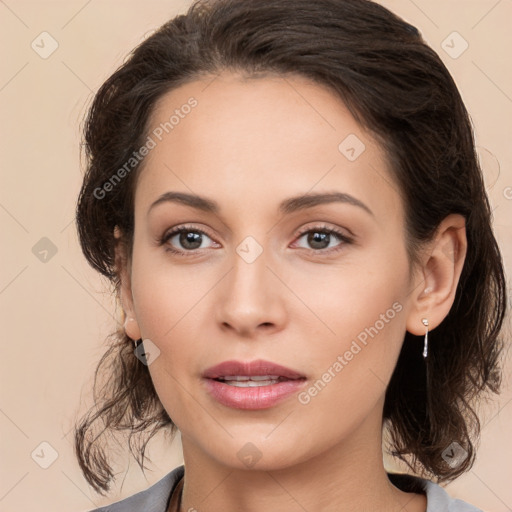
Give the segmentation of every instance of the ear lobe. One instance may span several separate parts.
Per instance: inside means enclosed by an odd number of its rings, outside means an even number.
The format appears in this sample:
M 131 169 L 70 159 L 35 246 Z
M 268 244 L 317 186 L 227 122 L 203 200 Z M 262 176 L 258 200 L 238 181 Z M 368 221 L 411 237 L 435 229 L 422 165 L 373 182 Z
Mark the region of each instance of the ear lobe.
M 127 316 L 124 323 L 124 329 L 128 337 L 135 341 L 142 338 L 139 326 L 135 318 Z
M 120 277 L 121 284 L 120 285 L 120 300 L 125 316 L 124 329 L 128 337 L 129 337 L 133 340 L 137 340 L 141 338 L 141 333 L 136 317 L 130 285 L 129 281 L 128 272 L 124 272 Z
M 136 317 L 131 287 L 130 268 L 130 262 L 127 255 L 126 245 L 121 232 L 117 226 L 114 228 L 114 235 L 116 239 L 115 255 L 116 271 L 119 278 L 119 297 L 124 314 L 125 314 L 124 329 L 127 335 L 133 340 L 137 340 L 141 338 L 141 332 Z
M 448 314 L 454 301 L 467 250 L 467 242 L 464 216 L 457 214 L 451 214 L 444 219 L 439 226 L 435 237 L 428 245 L 418 277 L 415 282 L 412 305 L 406 323 L 407 331 L 415 335 L 424 335 L 425 331 L 423 319 L 427 318 L 430 330 L 439 325 Z

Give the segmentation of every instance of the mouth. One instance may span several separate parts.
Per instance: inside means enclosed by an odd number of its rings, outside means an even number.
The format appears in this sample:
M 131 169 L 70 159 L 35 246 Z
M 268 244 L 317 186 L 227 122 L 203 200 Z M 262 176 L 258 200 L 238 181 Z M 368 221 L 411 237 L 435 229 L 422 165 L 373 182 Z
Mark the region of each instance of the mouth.
M 272 407 L 298 391 L 305 385 L 307 379 L 305 375 L 284 366 L 262 360 L 249 362 L 227 361 L 210 368 L 204 372 L 203 377 L 205 381 L 207 391 L 216 401 L 228 407 L 240 409 L 263 409 Z
M 225 384 L 237 387 L 258 387 L 271 385 L 290 380 L 285 377 L 274 375 L 269 375 L 265 376 L 226 376 L 213 379 L 220 382 L 224 382 Z

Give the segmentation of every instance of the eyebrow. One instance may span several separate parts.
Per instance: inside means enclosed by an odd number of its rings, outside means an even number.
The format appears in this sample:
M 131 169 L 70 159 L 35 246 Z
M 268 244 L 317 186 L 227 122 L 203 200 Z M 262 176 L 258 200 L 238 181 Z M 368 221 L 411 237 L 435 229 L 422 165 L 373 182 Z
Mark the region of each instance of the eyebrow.
M 361 201 L 350 194 L 339 192 L 332 192 L 328 193 L 310 193 L 289 198 L 281 202 L 278 211 L 283 214 L 288 214 L 314 207 L 320 205 L 334 203 L 344 203 L 359 207 L 371 215 L 375 216 L 368 206 Z M 152 203 L 148 211 L 148 213 L 155 207 L 163 203 L 170 202 L 179 203 L 209 213 L 217 214 L 221 211 L 219 204 L 213 200 L 194 194 L 173 191 L 165 193 Z

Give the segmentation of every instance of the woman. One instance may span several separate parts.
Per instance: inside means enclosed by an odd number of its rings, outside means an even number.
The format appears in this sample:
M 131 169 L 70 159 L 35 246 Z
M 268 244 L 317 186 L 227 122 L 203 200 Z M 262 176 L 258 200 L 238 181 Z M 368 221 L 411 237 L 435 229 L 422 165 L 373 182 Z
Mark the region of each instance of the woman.
M 417 30 L 379 5 L 365 0 L 270 0 L 221 0 L 195 3 L 186 15 L 172 19 L 142 43 L 97 93 L 84 128 L 88 165 L 77 208 L 77 221 L 83 251 L 91 265 L 113 282 L 123 309 L 123 323 L 97 369 L 96 407 L 76 427 L 77 458 L 89 483 L 100 492 L 107 491 L 114 475 L 103 441 L 110 432 L 129 432 L 130 448 L 143 468 L 145 442 L 160 430 L 181 433 L 185 464 L 145 491 L 101 510 L 206 511 L 380 510 L 387 511 L 478 510 L 467 503 L 451 499 L 438 484 L 452 480 L 472 467 L 479 428 L 473 400 L 487 391 L 499 391 L 500 332 L 505 312 L 506 292 L 501 256 L 491 229 L 490 210 L 476 156 L 470 120 L 454 82 L 437 55 L 423 41 Z M 387 473 L 382 462 L 383 435 L 392 454 L 406 462 L 417 476 Z

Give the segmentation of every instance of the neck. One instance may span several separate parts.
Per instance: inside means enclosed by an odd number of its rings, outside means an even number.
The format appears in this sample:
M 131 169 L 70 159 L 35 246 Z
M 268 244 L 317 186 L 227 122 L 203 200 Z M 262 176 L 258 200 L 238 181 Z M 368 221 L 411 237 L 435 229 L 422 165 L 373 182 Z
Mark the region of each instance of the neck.
M 267 511 L 272 512 L 326 511 L 349 512 L 364 510 L 424 512 L 426 508 L 426 498 L 422 495 L 402 492 L 391 484 L 383 465 L 381 425 L 366 421 L 355 430 L 351 436 L 325 451 L 287 467 L 274 470 L 258 470 L 257 465 L 251 469 L 242 469 L 230 467 L 209 456 L 186 437 L 182 436 L 183 450 L 185 465 L 185 478 L 182 498 L 181 511 L 199 511 L 220 512 L 242 510 L 249 512 Z

